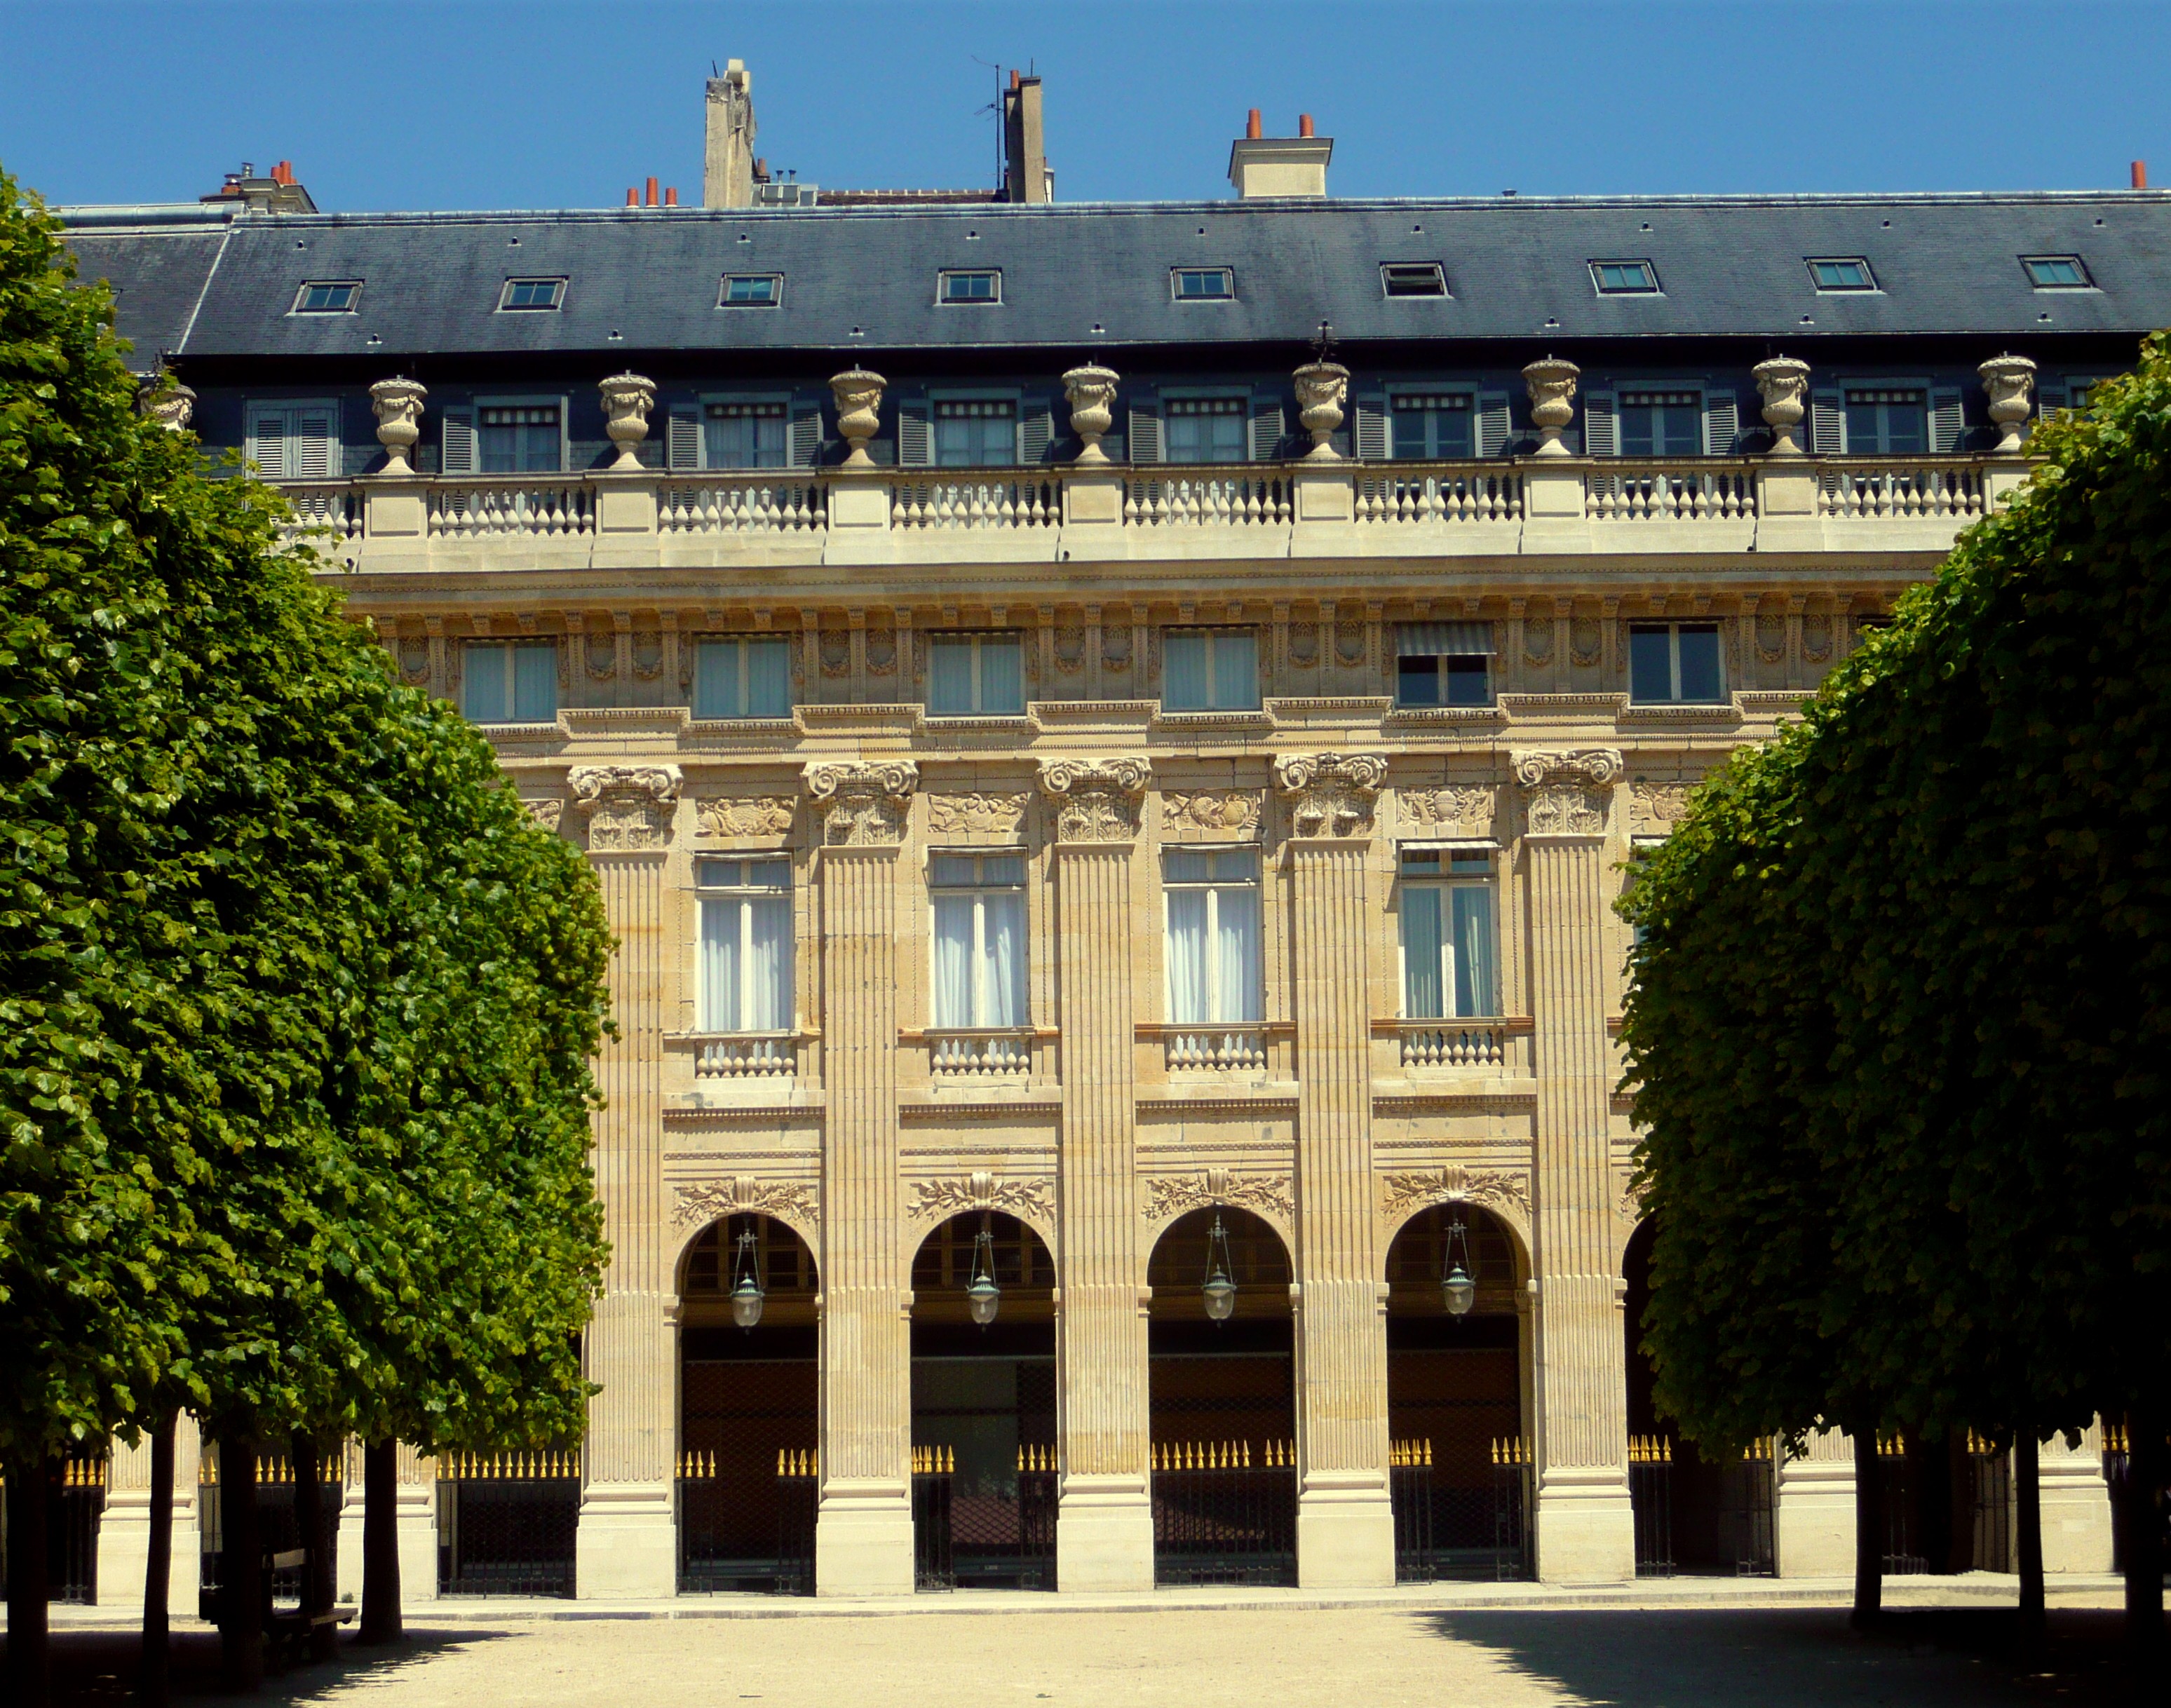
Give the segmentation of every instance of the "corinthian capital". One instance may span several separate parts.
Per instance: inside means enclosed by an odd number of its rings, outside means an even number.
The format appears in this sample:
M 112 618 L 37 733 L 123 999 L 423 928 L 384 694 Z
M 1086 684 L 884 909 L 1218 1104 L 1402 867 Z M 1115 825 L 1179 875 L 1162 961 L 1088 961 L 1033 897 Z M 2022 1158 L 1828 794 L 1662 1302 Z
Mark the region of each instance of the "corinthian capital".
M 919 782 L 918 767 L 914 762 L 901 760 L 880 763 L 817 763 L 807 765 L 802 775 L 808 795 L 823 821 L 824 844 L 833 847 L 895 846 L 903 840 L 911 799 Z
M 1514 775 L 1527 792 L 1526 833 L 1534 836 L 1603 836 L 1605 828 L 1611 787 L 1624 770 L 1622 752 L 1611 747 L 1566 750 L 1517 750 L 1510 755 Z
M 1043 762 L 1038 774 L 1039 788 L 1057 805 L 1058 840 L 1066 842 L 1106 843 L 1130 841 L 1139 831 L 1139 805 L 1150 776 L 1150 761 L 1140 756 L 1123 756 L 1100 761 L 1067 759 Z
M 1372 828 L 1374 809 L 1388 768 L 1384 755 L 1323 752 L 1284 756 L 1273 762 L 1273 774 L 1277 790 L 1289 801 L 1295 834 L 1302 837 L 1352 837 L 1369 835 Z
M 588 822 L 588 847 L 592 852 L 624 852 L 659 849 L 667 843 L 683 777 L 678 765 L 580 766 L 570 772 L 569 783 L 574 806 Z

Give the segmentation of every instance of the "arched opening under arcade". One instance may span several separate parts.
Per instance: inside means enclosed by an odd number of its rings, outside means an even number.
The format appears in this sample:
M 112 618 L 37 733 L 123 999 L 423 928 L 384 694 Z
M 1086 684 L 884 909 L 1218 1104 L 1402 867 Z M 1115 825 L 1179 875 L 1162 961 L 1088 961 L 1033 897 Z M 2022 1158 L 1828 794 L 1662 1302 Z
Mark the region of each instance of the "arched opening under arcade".
M 680 1406 L 678 1517 L 680 1593 L 746 1591 L 811 1594 L 813 1591 L 814 1528 L 818 1497 L 818 1382 L 816 1264 L 806 1241 L 787 1224 L 765 1214 L 741 1213 L 713 1222 L 687 1248 L 680 1273 Z
M 1534 1497 L 1529 1403 L 1531 1368 L 1528 1314 L 1520 1309 L 1529 1274 L 1527 1256 L 1512 1230 L 1499 1218 L 1473 1204 L 1458 1202 L 1429 1206 L 1404 1223 L 1390 1245 L 1386 1261 L 1388 1403 L 1398 1582 L 1524 1578 L 1533 1575 Z
M 961 1587 L 1053 1589 L 1057 1507 L 1054 1263 L 1047 1245 L 1032 1226 L 993 1208 L 968 1211 L 943 1221 L 919 1244 L 912 1266 L 912 1455 L 916 1585 L 925 1590 Z
M 1294 1584 L 1296 1581 L 1295 1526 L 1298 1489 L 1291 1261 L 1287 1246 L 1272 1225 L 1246 1211 L 1224 1205 L 1195 1210 L 1174 1221 L 1155 1245 L 1149 1263 L 1150 1405 L 1155 1578 L 1158 1584 Z

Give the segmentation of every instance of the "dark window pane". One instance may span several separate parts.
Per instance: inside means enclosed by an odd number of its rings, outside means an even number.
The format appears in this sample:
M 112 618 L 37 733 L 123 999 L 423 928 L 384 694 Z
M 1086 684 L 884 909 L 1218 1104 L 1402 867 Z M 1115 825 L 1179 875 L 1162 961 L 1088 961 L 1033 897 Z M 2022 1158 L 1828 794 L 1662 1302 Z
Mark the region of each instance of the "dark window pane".
M 1927 412 L 1920 404 L 1888 404 L 1887 442 L 1882 448 L 1893 453 L 1919 454 L 1927 450 Z
M 1483 656 L 1457 656 L 1443 660 L 1447 689 L 1445 703 L 1451 706 L 1482 706 L 1492 704 L 1489 680 L 1488 660 Z
M 1683 625 L 1679 631 L 1680 699 L 1688 702 L 1713 702 L 1721 699 L 1718 635 L 1716 625 Z
M 1670 636 L 1666 628 L 1632 628 L 1630 638 L 1631 698 L 1637 702 L 1666 702 L 1674 698 L 1670 679 Z
M 1430 707 L 1440 704 L 1439 661 L 1431 657 L 1406 657 L 1398 661 L 1397 703 L 1405 707 Z

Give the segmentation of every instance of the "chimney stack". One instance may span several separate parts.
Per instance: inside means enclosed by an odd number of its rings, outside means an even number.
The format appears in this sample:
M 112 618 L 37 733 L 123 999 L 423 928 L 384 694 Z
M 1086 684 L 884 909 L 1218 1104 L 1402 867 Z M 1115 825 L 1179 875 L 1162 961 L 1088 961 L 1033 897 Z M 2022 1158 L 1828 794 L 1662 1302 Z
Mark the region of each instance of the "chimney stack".
M 645 183 L 645 206 L 651 208 L 659 206 L 658 179 L 655 175 L 648 175 Z
M 1041 80 L 1037 77 L 1024 77 L 1013 67 L 1009 87 L 1002 94 L 1005 145 L 1004 199 L 1010 203 L 1042 204 L 1052 201 L 1052 185 L 1045 155 Z
M 741 60 L 728 61 L 724 77 L 706 81 L 705 148 L 702 201 L 705 206 L 747 207 L 753 205 L 755 119 L 751 96 L 751 77 Z
M 2145 160 L 2136 159 L 2131 163 L 2131 183 L 2132 189 L 2145 190 L 2148 188 L 2147 165 Z
M 1264 138 L 1259 109 L 1248 112 L 1246 136 L 1232 144 L 1229 170 L 1230 179 L 1241 198 L 1280 197 L 1323 198 L 1327 193 L 1327 169 L 1332 156 L 1332 139 L 1316 137 L 1311 115 L 1301 115 L 1296 138 Z

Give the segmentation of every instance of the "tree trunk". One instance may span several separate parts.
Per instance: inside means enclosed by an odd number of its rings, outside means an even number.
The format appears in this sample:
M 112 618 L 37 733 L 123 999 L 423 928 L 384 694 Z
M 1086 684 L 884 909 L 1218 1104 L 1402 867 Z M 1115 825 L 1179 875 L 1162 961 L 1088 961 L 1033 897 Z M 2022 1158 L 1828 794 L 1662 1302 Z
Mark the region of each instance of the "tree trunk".
M 221 1507 L 220 1622 L 224 1688 L 230 1693 L 254 1693 L 261 1684 L 265 1669 L 263 1614 L 266 1597 L 256 1485 L 256 1442 L 252 1424 L 239 1424 L 222 1428 L 219 1438 L 219 1496 Z
M 2128 1413 L 2127 1502 L 2124 1568 L 2127 1634 L 2136 1679 L 2148 1677 L 2162 1651 L 2164 1627 L 2162 1542 L 2163 1518 L 2158 1501 L 2163 1464 L 2159 1438 L 2164 1419 L 2158 1406 L 2146 1399 L 2135 1401 Z
M 137 1693 L 139 1708 L 165 1708 L 169 1695 L 169 1607 L 176 1416 L 169 1412 L 162 1416 L 152 1432 L 147 1549 L 140 1659 Z
M 2024 1424 L 2017 1432 L 2014 1448 L 2016 1564 L 2019 1582 L 2018 1614 L 2022 1642 L 2031 1649 L 2041 1642 L 2046 1624 L 2040 1490 L 2040 1444 L 2034 1426 Z
M 403 1633 L 397 1506 L 397 1443 L 389 1441 L 367 1443 L 364 1448 L 364 1577 L 358 1642 L 374 1644 L 397 1641 Z
M 298 1529 L 306 1555 L 300 1603 L 304 1616 L 313 1618 L 330 1612 L 334 1593 L 324 1490 L 322 1456 L 315 1437 L 307 1431 L 296 1431 L 292 1441 Z M 308 1649 L 311 1660 L 328 1660 L 333 1657 L 336 1627 L 327 1624 L 311 1626 Z
M 48 1619 L 47 1501 L 51 1470 L 46 1460 L 13 1459 L 5 1465 L 8 1583 L 7 1679 L 12 1701 L 21 1708 L 47 1708 L 50 1688 Z
M 1850 1625 L 1858 1630 L 1875 1625 L 1881 1614 L 1881 1585 L 1886 1531 L 1884 1470 L 1879 1454 L 1877 1432 L 1874 1424 L 1851 1431 L 1854 1444 L 1857 1491 L 1855 1589 Z

